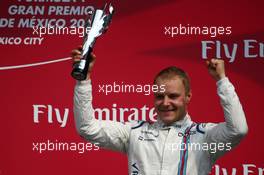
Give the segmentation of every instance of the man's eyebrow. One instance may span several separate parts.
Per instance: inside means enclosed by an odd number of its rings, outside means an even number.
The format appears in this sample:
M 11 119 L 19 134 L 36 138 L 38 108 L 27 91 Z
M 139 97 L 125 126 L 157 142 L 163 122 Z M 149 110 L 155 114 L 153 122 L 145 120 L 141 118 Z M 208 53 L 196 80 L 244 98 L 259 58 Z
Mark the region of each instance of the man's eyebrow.
M 180 96 L 181 94 L 177 92 L 168 93 L 164 92 L 155 92 L 154 94 L 155 96 L 162 95 L 164 96 L 165 95 L 171 96 L 172 95 Z
M 160 92 L 155 92 L 154 95 L 155 97 L 160 96 L 164 96 L 166 94 L 163 92 L 164 93 Z
M 182 94 L 178 93 L 172 93 L 168 94 L 168 96 L 180 96 Z

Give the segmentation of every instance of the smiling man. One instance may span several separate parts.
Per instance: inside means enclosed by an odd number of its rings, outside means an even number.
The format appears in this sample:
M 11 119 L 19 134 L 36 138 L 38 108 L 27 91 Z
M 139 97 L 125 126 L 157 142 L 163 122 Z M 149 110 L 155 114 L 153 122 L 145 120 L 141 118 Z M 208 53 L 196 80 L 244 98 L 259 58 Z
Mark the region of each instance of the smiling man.
M 155 93 L 155 108 L 160 120 L 165 124 L 171 125 L 174 122 L 181 120 L 186 116 L 187 110 L 187 106 L 190 101 L 191 97 L 189 77 L 187 75 L 184 71 L 178 68 L 174 67 L 170 67 L 161 71 L 156 77 L 154 81 L 154 84 L 161 86 L 161 85 L 165 86 L 165 92 L 159 93 Z
M 207 123 L 199 124 L 192 121 L 187 111 L 187 107 L 191 99 L 191 92 L 189 79 L 186 73 L 182 70 L 176 67 L 170 67 L 163 70 L 155 77 L 154 84 L 159 85 L 165 85 L 165 91 L 155 93 L 155 98 L 154 103 L 158 118 L 157 122 L 151 123 L 143 121 L 139 121 L 132 123 L 122 123 L 111 121 L 100 121 L 95 119 L 92 104 L 92 89 L 90 77 L 90 72 L 88 72 L 88 79 L 84 81 L 77 81 L 74 93 L 74 113 L 76 125 L 79 134 L 90 142 L 98 143 L 101 147 L 126 153 L 128 157 L 129 175 L 206 175 L 210 173 L 211 168 L 219 157 L 239 143 L 242 138 L 246 135 L 248 128 L 243 110 L 233 86 L 225 75 L 224 64 L 224 60 L 215 59 L 206 62 L 210 75 L 216 80 L 217 90 L 224 112 L 225 122 L 216 124 L 212 123 Z M 72 56 L 75 61 L 78 61 L 80 57 L 80 51 L 74 50 Z M 94 60 L 91 65 L 90 70 L 94 63 Z

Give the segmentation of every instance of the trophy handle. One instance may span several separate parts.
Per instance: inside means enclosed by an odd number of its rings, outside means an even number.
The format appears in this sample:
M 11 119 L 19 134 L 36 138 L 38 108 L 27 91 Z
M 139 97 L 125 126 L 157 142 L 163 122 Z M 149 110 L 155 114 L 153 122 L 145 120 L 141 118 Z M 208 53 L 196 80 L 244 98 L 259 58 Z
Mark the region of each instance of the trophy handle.
M 81 81 L 86 79 L 87 78 L 87 74 L 89 69 L 89 66 L 92 60 L 92 58 L 91 54 L 93 49 L 90 46 L 88 50 L 86 53 L 83 57 L 84 58 L 81 58 L 80 62 L 78 62 L 73 65 L 73 69 L 71 73 L 71 76 L 77 80 Z

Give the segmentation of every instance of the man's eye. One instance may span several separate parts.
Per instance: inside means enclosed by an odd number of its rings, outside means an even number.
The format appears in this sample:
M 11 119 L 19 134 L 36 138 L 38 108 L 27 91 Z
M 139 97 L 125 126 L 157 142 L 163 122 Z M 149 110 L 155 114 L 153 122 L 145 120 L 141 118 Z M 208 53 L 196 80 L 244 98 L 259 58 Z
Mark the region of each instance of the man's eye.
M 171 94 L 170 93 L 169 98 L 174 99 L 178 98 L 180 96 L 177 94 Z
M 163 99 L 165 97 L 162 95 L 155 95 L 155 98 L 158 99 Z

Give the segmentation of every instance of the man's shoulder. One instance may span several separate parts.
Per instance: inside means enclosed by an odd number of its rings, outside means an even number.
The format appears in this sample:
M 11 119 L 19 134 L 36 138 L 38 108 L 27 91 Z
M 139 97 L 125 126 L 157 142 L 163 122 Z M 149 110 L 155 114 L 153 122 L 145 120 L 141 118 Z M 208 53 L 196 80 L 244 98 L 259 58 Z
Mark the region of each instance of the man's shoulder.
M 142 120 L 132 120 L 134 121 L 130 121 L 123 123 L 125 124 L 129 126 L 130 126 L 131 130 L 136 130 L 141 129 L 150 125 L 152 125 L 150 122 Z
M 195 128 L 198 133 L 204 134 L 209 130 L 213 129 L 214 127 L 218 125 L 218 123 L 196 123 L 196 127 Z
M 139 121 L 134 121 L 130 122 L 131 124 L 131 129 L 134 130 L 141 128 L 143 128 L 145 126 L 149 125 L 149 122 L 141 120 L 137 120 Z

